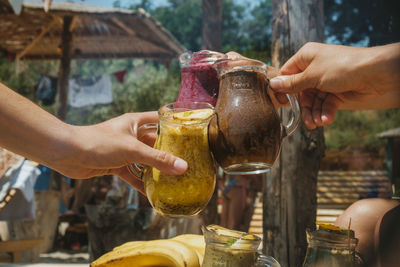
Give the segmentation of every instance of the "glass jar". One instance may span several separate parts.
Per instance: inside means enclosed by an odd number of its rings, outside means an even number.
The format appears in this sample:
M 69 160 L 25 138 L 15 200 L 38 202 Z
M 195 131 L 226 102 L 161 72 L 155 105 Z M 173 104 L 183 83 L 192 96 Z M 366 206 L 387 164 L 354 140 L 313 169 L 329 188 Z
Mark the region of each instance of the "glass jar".
M 205 252 L 202 267 L 276 267 L 280 267 L 279 263 L 274 258 L 257 253 L 261 240 L 258 236 L 257 236 L 243 232 L 227 229 L 217 225 L 210 225 L 202 228 L 206 244 Z
M 337 230 L 319 229 L 315 231 L 311 231 L 307 229 L 307 238 L 308 246 L 304 262 L 302 266 L 305 267 L 320 267 L 324 266 L 335 267 L 350 267 L 361 266 L 362 261 L 355 250 L 358 240 L 358 239 L 354 237 L 354 232 L 350 230 L 341 230 L 338 228 Z
M 296 97 L 292 95 L 287 95 L 292 109 L 292 116 L 287 125 L 283 125 L 275 108 L 268 94 L 269 84 L 267 77 L 267 65 L 260 61 L 247 59 L 222 59 L 212 65 L 217 71 L 220 83 L 218 100 L 215 108 L 217 115 L 210 123 L 209 136 L 211 150 L 217 163 L 224 169 L 225 173 L 234 175 L 247 174 L 255 174 L 268 172 L 279 155 L 282 139 L 292 133 L 296 128 L 299 122 L 300 109 Z
M 174 217 L 179 216 L 190 216 L 198 214 L 207 204 L 213 194 L 216 181 L 216 176 L 215 165 L 210 152 L 208 142 L 208 125 L 210 120 L 215 114 L 214 108 L 208 103 L 187 102 L 179 102 L 165 105 L 159 109 L 159 114 L 160 120 L 159 124 L 144 124 L 138 130 L 141 136 L 145 135 L 158 134 L 153 148 L 165 151 L 183 159 L 188 162 L 188 170 L 182 175 L 171 175 L 164 173 L 153 167 L 145 166 L 142 173 L 142 177 L 144 184 L 146 194 L 153 208 L 161 214 Z M 130 166 L 133 172 L 137 171 L 134 166 Z
M 215 106 L 217 100 L 219 84 L 216 71 L 212 66 L 215 61 L 222 58 L 227 58 L 224 54 L 212 51 L 203 50 L 198 52 L 186 52 L 180 55 L 179 59 L 181 68 L 181 81 L 180 90 L 178 95 L 177 102 L 206 102 L 214 106 Z

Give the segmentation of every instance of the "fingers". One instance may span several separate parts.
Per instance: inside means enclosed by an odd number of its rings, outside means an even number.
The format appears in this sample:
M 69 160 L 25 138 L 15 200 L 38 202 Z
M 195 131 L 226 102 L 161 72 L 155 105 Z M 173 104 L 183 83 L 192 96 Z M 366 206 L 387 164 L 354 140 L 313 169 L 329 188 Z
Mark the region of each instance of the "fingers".
M 328 125 L 332 123 L 333 122 L 340 105 L 343 103 L 336 95 L 332 94 L 329 93 L 325 99 L 324 103 L 322 107 L 321 116 L 321 120 L 323 125 Z
M 138 142 L 137 153 L 137 157 L 139 160 L 135 162 L 147 165 L 152 166 L 156 168 L 162 172 L 173 175 L 178 175 L 182 174 L 187 170 L 188 166 L 187 162 L 173 155 L 160 150 L 155 149 L 142 143 Z
M 324 102 L 327 95 L 327 93 L 317 90 L 314 96 L 314 99 L 312 109 L 312 116 L 313 120 L 317 127 L 318 126 L 323 126 L 321 117 L 322 107 Z
M 247 59 L 247 58 L 236 52 L 232 51 L 231 51 L 227 53 L 226 54 L 229 60 L 230 59 L 234 60 L 239 59 Z
M 312 110 L 314 101 L 315 89 L 309 89 L 311 90 L 307 90 L 300 94 L 299 102 L 301 107 L 301 113 L 302 119 L 307 128 L 311 130 L 316 128 L 316 125 L 313 119 Z
M 139 113 L 138 116 L 139 114 L 138 124 L 139 126 L 146 123 L 157 123 L 159 120 L 158 112 L 156 111 L 149 111 L 151 112 L 147 112 Z M 132 116 L 136 116 L 138 115 L 134 113 L 131 113 Z
M 300 94 L 300 102 L 302 113 L 302 119 L 304 123 L 308 129 L 314 129 L 317 127 L 327 125 L 333 122 L 340 105 L 342 102 L 336 95 L 319 91 L 315 89 L 309 89 Z
M 136 177 L 130 173 L 126 166 L 125 166 L 115 170 L 115 174 L 118 176 L 123 180 L 132 186 L 144 195 L 146 195 L 145 193 L 144 186 L 143 182 L 137 177 Z
M 269 84 L 272 89 L 277 92 L 282 93 L 292 93 L 290 94 L 298 93 L 306 89 L 316 87 L 312 84 L 310 84 L 310 79 L 306 79 L 304 73 L 296 73 L 298 74 L 288 75 L 282 75 L 271 79 Z

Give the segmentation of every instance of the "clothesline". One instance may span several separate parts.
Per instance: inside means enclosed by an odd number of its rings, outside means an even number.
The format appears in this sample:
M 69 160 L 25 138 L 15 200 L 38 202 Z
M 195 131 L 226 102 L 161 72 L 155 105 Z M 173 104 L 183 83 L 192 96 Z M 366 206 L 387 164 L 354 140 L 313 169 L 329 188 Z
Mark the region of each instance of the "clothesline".
M 109 74 L 105 74 L 88 78 L 76 77 L 69 80 L 69 104 L 73 107 L 79 108 L 80 107 L 97 104 L 107 104 L 112 102 L 112 89 L 110 76 L 113 75 L 119 83 L 123 83 L 127 70 L 125 69 Z M 57 78 L 41 75 L 38 80 L 35 89 L 37 99 L 41 100 L 43 105 L 48 106 L 54 104 L 57 92 Z

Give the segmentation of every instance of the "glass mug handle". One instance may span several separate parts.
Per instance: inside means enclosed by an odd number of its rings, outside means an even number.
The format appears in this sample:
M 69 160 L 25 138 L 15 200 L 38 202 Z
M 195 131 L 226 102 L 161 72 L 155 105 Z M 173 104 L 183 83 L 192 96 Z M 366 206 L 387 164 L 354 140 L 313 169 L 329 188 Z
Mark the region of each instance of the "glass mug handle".
M 148 144 L 149 139 L 145 139 L 150 137 L 148 136 L 155 133 L 158 134 L 159 132 L 159 124 L 157 123 L 148 123 L 141 125 L 137 130 L 137 139 L 142 142 Z M 139 164 L 129 164 L 127 167 L 130 173 L 136 177 L 141 180 L 143 173 L 143 168 L 144 167 Z
M 286 132 L 286 136 L 288 136 L 292 134 L 297 127 L 300 121 L 300 107 L 297 99 L 295 95 L 293 94 L 286 94 L 287 97 L 289 101 L 292 112 L 292 115 L 287 125 L 284 125 Z
M 276 261 L 273 257 L 264 255 L 258 253 L 257 256 L 256 267 L 281 267 L 278 261 Z

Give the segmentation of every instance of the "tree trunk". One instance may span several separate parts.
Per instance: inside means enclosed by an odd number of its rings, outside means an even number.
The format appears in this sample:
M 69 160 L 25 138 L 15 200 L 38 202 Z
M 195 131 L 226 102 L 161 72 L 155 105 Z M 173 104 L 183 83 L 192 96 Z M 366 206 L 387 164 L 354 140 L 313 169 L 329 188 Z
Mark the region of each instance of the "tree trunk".
M 283 142 L 280 157 L 267 177 L 264 195 L 264 204 L 263 211 L 264 249 L 266 254 L 274 257 L 284 266 L 302 266 L 307 246 L 305 228 L 315 229 L 317 203 L 316 198 L 317 177 L 320 161 L 324 153 L 323 127 L 310 131 L 301 122 L 292 136 L 286 137 Z M 280 67 L 303 45 L 309 41 L 324 41 L 323 8 L 323 0 L 289 0 L 285 1 L 273 0 L 272 61 L 273 66 Z M 284 122 L 289 118 L 289 111 L 285 108 L 281 113 L 281 117 Z
M 221 51 L 221 36 L 222 14 L 222 0 L 203 0 L 202 3 L 203 14 L 202 15 L 202 49 L 205 49 L 215 51 Z M 218 202 L 218 196 L 217 192 L 218 186 L 216 185 L 213 196 L 206 207 L 201 214 L 202 221 L 204 225 L 214 224 L 218 223 L 218 214 L 217 210 Z M 222 178 L 217 175 L 217 180 Z
M 221 39 L 222 17 L 222 0 L 203 0 L 202 3 L 203 14 L 202 17 L 202 49 L 217 51 L 221 51 Z

